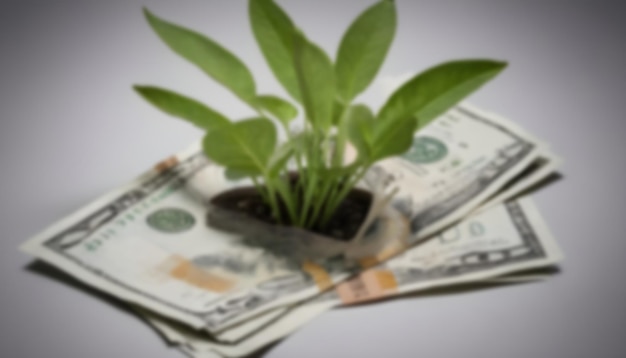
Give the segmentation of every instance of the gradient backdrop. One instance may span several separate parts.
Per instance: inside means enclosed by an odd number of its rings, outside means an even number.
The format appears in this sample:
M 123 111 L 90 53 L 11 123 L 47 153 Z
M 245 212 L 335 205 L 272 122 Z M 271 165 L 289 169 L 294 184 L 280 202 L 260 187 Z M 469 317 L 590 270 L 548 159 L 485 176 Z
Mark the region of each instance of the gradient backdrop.
M 381 304 L 341 310 L 324 315 L 265 354 L 270 358 L 331 357 L 626 357 L 626 236 L 626 139 L 626 59 L 624 3 L 619 1 L 399 0 L 399 33 L 381 75 L 392 76 L 418 70 L 445 59 L 482 56 L 509 60 L 512 66 L 500 77 L 472 98 L 473 103 L 511 118 L 549 142 L 566 160 L 563 179 L 534 196 L 567 256 L 561 273 L 548 281 L 441 296 L 412 297 Z M 28 265 L 31 260 L 16 250 L 19 244 L 46 226 L 144 170 L 199 137 L 200 132 L 153 109 L 130 90 L 132 83 L 158 84 L 203 99 L 234 118 L 250 115 L 245 106 L 167 49 L 148 28 L 140 12 L 143 4 L 161 16 L 201 31 L 226 44 L 251 67 L 263 92 L 283 93 L 266 66 L 247 26 L 246 1 L 69 0 L 5 1 L 0 2 L 0 350 L 2 357 L 91 358 L 132 357 L 181 357 L 177 351 L 167 348 L 145 324 L 112 303 L 37 273 L 42 267 Z M 333 54 L 347 23 L 371 1 L 279 0 L 311 38 Z M 372 90 L 361 98 L 375 107 L 382 102 L 380 91 Z

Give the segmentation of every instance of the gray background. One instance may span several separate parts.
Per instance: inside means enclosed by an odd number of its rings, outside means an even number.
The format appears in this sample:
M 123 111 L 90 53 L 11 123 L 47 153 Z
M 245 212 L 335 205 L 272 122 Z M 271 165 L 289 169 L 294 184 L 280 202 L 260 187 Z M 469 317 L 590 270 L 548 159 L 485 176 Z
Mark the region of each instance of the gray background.
M 400 29 L 381 75 L 395 75 L 422 69 L 444 59 L 479 56 L 506 59 L 512 64 L 502 76 L 472 97 L 472 102 L 513 119 L 546 140 L 566 159 L 563 179 L 533 196 L 567 255 L 560 274 L 547 281 L 446 295 L 404 298 L 385 303 L 335 311 L 322 316 L 268 352 L 266 357 L 592 357 L 625 357 L 626 315 L 625 161 L 626 152 L 624 106 L 626 88 L 625 7 L 617 1 L 426 1 L 398 0 Z M 4 1 L 0 5 L 0 305 L 0 355 L 8 357 L 179 357 L 178 351 L 166 348 L 159 338 L 139 320 L 109 302 L 35 272 L 49 270 L 26 265 L 32 260 L 17 251 L 17 246 L 44 227 L 132 177 L 199 137 L 200 132 L 151 108 L 129 89 L 132 83 L 149 83 L 168 87 L 206 101 L 236 119 L 250 114 L 244 105 L 171 52 L 151 32 L 140 14 L 142 5 L 171 20 L 199 30 L 226 44 L 252 68 L 262 92 L 283 93 L 272 77 L 254 43 L 247 21 L 245 1 L 94 1 Z M 311 38 L 333 53 L 348 22 L 371 1 L 322 1 L 286 0 L 280 1 Z M 380 91 L 372 90 L 362 100 L 375 106 L 382 102 Z

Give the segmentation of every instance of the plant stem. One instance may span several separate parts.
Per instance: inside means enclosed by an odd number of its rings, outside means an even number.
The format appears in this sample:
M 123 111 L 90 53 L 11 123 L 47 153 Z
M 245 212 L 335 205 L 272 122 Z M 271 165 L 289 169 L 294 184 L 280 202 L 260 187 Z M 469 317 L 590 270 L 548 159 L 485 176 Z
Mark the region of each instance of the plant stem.
M 251 178 L 255 187 L 261 196 L 263 200 L 264 201 L 269 204 L 270 200 L 267 192 L 262 185 L 261 186 L 257 178 L 253 176 Z
M 287 208 L 287 211 L 290 218 L 291 223 L 295 224 L 297 221 L 297 215 L 293 196 L 289 186 L 288 178 L 286 178 L 287 182 L 282 179 L 278 178 L 275 183 L 277 183 L 276 188 L 284 203 Z
M 369 165 L 366 165 L 360 168 L 360 172 L 357 174 L 352 174 L 348 181 L 342 186 L 341 190 L 338 195 L 332 197 L 330 201 L 326 203 L 326 205 L 322 219 L 322 226 L 326 226 L 328 222 L 338 207 L 348 194 L 358 182 L 362 179 L 369 169 Z
M 276 194 L 268 175 L 264 175 L 265 182 L 268 193 L 268 199 L 269 199 L 268 203 L 272 210 L 273 215 L 278 223 L 282 224 L 283 220 L 281 215 L 280 208 L 277 201 Z
M 327 178 L 323 182 L 322 186 L 322 190 L 320 194 L 320 200 L 316 201 L 313 206 L 313 210 L 312 214 L 309 218 L 304 227 L 313 227 L 317 220 L 319 216 L 321 209 L 327 201 L 329 195 L 335 181 Z
M 311 133 L 313 133 L 312 142 L 313 142 L 311 146 L 307 146 L 307 151 L 305 152 L 307 155 L 307 178 L 305 184 L 304 202 L 303 205 L 300 218 L 299 225 L 305 227 L 309 213 L 312 211 L 311 203 L 315 198 L 313 197 L 319 184 L 319 171 L 322 166 L 321 156 L 320 145 L 321 141 L 320 134 L 314 127 Z
M 300 187 L 302 198 L 301 204 L 299 208 L 299 214 L 297 224 L 301 228 L 304 224 L 310 199 L 308 194 L 310 190 L 309 187 L 312 177 L 312 160 L 310 151 L 310 147 L 308 142 L 311 138 L 305 136 L 304 140 L 306 141 L 303 153 L 305 162 L 302 168 L 299 169 L 298 184 Z M 304 133 L 311 133 L 310 123 L 305 117 L 304 122 Z
M 343 110 L 338 123 L 337 128 L 337 133 L 335 141 L 335 148 L 332 163 L 333 167 L 340 167 L 343 163 L 346 142 L 347 140 L 347 130 L 346 125 L 348 114 L 350 110 L 350 106 L 346 106 Z
M 315 193 L 315 189 L 318 183 L 318 176 L 315 171 L 307 180 L 304 196 L 304 201 L 303 206 L 299 220 L 298 224 L 302 227 L 305 227 L 308 215 L 311 208 L 311 201 L 313 198 L 313 194 Z
M 274 183 L 267 175 L 265 178 L 267 188 L 272 188 L 275 184 L 278 194 L 286 205 L 291 222 L 295 224 L 298 222 L 296 210 L 299 203 L 298 195 L 292 195 L 291 189 L 289 183 L 289 171 L 285 169 L 285 177 L 287 181 L 286 185 L 279 179 Z M 293 142 L 294 138 L 290 130 L 288 123 L 279 120 L 269 113 L 265 113 L 257 106 L 252 106 L 260 116 L 271 118 L 281 126 L 284 131 L 289 142 Z M 280 216 L 280 207 L 279 209 L 274 193 L 273 197 L 269 195 L 263 195 L 263 200 L 272 207 L 273 214 L 279 222 L 283 222 Z M 296 149 L 295 153 L 297 169 L 299 173 L 302 173 L 301 153 Z M 295 192 L 297 193 L 298 188 L 295 188 Z M 258 187 L 258 183 L 254 184 Z M 273 189 L 269 192 L 274 192 Z
M 294 212 L 296 211 L 300 203 L 298 193 L 302 188 L 302 178 L 296 181 L 296 184 L 293 189 L 292 203 Z M 302 163 L 301 152 L 296 148 L 294 152 L 297 171 L 300 175 L 302 177 L 301 173 L 303 172 L 303 167 Z M 294 143 L 295 139 L 286 123 L 280 122 L 283 123 L 285 133 L 286 131 L 288 141 Z M 288 190 L 291 190 L 290 181 L 290 174 L 288 169 L 286 169 L 285 177 L 287 181 L 288 186 Z M 292 217 L 292 221 L 294 224 L 297 222 L 296 218 L 298 214 L 295 214 L 296 217 Z

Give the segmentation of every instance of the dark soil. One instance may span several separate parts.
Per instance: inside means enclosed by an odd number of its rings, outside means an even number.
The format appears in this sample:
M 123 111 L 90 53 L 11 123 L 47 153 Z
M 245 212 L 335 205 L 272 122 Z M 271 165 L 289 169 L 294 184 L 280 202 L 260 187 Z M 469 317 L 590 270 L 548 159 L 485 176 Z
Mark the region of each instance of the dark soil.
M 326 227 L 322 227 L 321 223 L 316 223 L 310 231 L 342 241 L 347 241 L 354 237 L 366 217 L 372 202 L 372 196 L 369 192 L 359 189 L 353 189 L 339 206 Z M 219 208 L 238 212 L 267 223 L 274 225 L 278 225 L 277 221 L 272 217 L 271 208 L 265 203 L 255 187 L 246 187 L 232 190 L 222 193 L 212 199 L 211 203 Z M 281 204 L 282 210 L 282 216 L 285 220 L 289 220 L 285 206 Z M 288 226 L 292 226 L 292 222 L 287 222 L 282 225 Z

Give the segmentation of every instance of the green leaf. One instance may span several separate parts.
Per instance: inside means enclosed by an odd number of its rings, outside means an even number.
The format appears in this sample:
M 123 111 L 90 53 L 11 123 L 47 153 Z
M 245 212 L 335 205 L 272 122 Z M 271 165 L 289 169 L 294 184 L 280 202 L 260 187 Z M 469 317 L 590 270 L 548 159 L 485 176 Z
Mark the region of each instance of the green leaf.
M 248 172 L 231 168 L 226 168 L 225 173 L 225 177 L 229 180 L 233 181 L 237 181 L 245 178 L 250 177 L 258 176 L 258 173 L 254 172 Z
M 290 103 L 276 96 L 268 95 L 262 95 L 257 97 L 257 103 L 260 107 L 268 112 L 274 116 L 284 124 L 282 125 L 288 126 L 289 123 L 297 117 L 298 113 L 297 108 Z
M 389 157 L 405 153 L 410 148 L 417 123 L 413 117 L 408 117 L 385 121 L 375 119 L 369 108 L 361 105 L 352 106 L 348 115 L 348 135 L 350 140 L 357 149 L 359 153 L 359 158 L 366 163 L 371 163 Z
M 292 146 L 295 152 L 301 154 L 305 155 L 307 151 L 312 147 L 314 142 L 313 139 L 313 133 L 308 131 L 302 131 L 292 136 L 292 139 L 288 142 L 292 143 Z
M 237 57 L 217 43 L 198 33 L 160 19 L 144 8 L 144 13 L 150 25 L 163 41 L 175 52 L 197 66 L 212 78 L 226 87 L 247 103 L 251 103 L 256 96 L 256 92 L 254 80 L 249 70 Z
M 275 149 L 277 137 L 276 128 L 270 120 L 265 118 L 255 118 L 237 122 L 230 126 L 222 127 L 208 133 L 203 140 L 203 145 L 204 151 L 208 158 L 225 167 L 235 171 L 248 173 L 248 175 L 259 175 L 266 174 L 269 161 Z
M 210 131 L 222 126 L 229 125 L 230 121 L 226 117 L 195 100 L 165 89 L 151 86 L 134 86 L 134 89 L 144 98 L 149 102 L 166 113 L 179 118 L 184 119 L 201 128 Z
M 295 146 L 296 144 L 292 141 L 288 141 L 279 146 L 276 150 L 272 155 L 269 162 L 269 176 L 273 178 L 278 176 L 280 173 L 286 166 L 289 160 L 295 152 Z
M 325 52 L 317 46 L 306 39 L 302 34 L 298 33 L 296 37 L 294 52 L 294 59 L 302 100 L 308 119 L 312 124 L 315 129 L 328 130 L 332 124 L 333 118 L 333 107 L 335 99 L 335 95 L 334 72 L 332 63 Z
M 374 144 L 372 152 L 372 157 L 373 161 L 377 161 L 386 158 L 402 154 L 410 149 L 417 126 L 417 123 L 414 117 L 408 117 L 400 118 L 388 125 L 377 119 L 374 129 Z
M 335 100 L 333 104 L 332 124 L 336 126 L 339 126 L 341 121 L 341 117 L 343 113 L 345 106 L 343 103 L 338 100 Z
M 359 16 L 351 25 L 343 37 L 339 49 L 336 64 L 337 85 L 339 94 L 345 103 L 349 103 L 360 93 L 366 89 L 375 77 L 383 63 L 394 37 L 396 28 L 396 13 L 394 1 L 384 0 L 373 5 Z
M 294 24 L 285 12 L 272 0 L 249 0 L 249 16 L 253 32 L 259 46 L 269 66 L 278 80 L 292 97 L 299 102 L 301 97 L 296 72 L 293 61 L 293 46 L 295 30 Z
M 351 107 L 350 108 L 347 117 L 347 130 L 348 138 L 357 150 L 361 159 L 366 162 L 371 161 L 374 143 L 374 134 L 375 118 L 371 110 L 367 107 L 363 105 L 356 105 Z
M 506 63 L 490 60 L 463 60 L 444 63 L 429 69 L 410 80 L 394 93 L 383 107 L 378 116 L 379 120 L 387 120 L 395 118 L 404 118 L 415 115 L 421 128 L 469 95 L 498 74 L 506 67 Z

